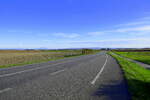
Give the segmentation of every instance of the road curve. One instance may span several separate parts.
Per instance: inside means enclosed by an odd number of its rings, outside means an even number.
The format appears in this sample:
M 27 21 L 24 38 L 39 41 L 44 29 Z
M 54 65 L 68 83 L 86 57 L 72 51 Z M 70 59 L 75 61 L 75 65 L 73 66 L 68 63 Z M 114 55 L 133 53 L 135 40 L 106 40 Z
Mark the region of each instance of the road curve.
M 123 77 L 123 74 L 119 66 L 114 59 L 110 56 L 105 53 L 107 52 L 103 52 L 93 55 L 89 55 L 71 58 L 61 59 L 63 60 L 52 61 L 44 63 L 28 65 L 24 66 L 8 68 L 0 69 L 0 100 L 130 100 L 130 96 L 128 92 L 127 85 Z

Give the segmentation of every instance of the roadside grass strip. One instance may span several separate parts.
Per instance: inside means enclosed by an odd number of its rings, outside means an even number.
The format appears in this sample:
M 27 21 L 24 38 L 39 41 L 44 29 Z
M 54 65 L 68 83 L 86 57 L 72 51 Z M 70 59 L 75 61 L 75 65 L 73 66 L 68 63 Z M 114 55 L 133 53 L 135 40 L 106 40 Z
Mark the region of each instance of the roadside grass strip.
M 150 64 L 150 52 L 115 52 L 116 54 L 129 58 L 137 61 L 142 62 L 146 64 Z
M 150 100 L 150 70 L 148 70 L 142 67 L 138 64 L 134 62 L 128 60 L 119 56 L 114 54 L 115 53 L 110 52 L 107 54 L 109 54 L 115 58 L 117 60 L 121 67 L 124 73 L 124 75 L 127 81 L 129 87 L 129 91 L 132 97 L 132 100 Z
M 29 50 L 31 51 L 27 50 L 0 50 L 0 68 L 4 68 L 16 66 L 20 66 L 25 65 L 32 64 L 45 62 L 52 61 L 60 59 L 62 59 L 70 57 L 75 57 L 85 55 L 95 54 L 101 51 L 99 50 L 88 50 L 85 49 L 81 50 L 53 50 L 55 51 L 51 50 Z

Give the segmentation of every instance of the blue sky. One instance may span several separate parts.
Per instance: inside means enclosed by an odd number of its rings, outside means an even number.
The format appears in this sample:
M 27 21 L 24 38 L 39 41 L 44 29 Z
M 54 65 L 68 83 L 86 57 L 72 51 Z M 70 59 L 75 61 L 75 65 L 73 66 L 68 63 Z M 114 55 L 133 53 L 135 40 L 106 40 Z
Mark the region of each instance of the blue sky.
M 119 47 L 124 48 L 128 47 L 130 48 L 135 47 L 139 48 L 144 47 L 150 47 L 150 0 L 1 0 L 0 3 L 0 48 L 48 48 L 52 49 L 65 48 L 74 48 L 97 47 Z

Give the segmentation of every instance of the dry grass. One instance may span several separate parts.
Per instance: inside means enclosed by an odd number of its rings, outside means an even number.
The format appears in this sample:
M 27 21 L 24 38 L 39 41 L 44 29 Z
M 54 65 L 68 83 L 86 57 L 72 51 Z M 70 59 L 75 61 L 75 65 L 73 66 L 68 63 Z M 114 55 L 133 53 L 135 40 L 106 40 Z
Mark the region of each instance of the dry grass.
M 8 67 L 18 65 L 28 64 L 38 62 L 45 61 L 54 60 L 52 59 L 57 59 L 61 58 L 66 57 L 77 55 L 81 55 L 82 54 L 81 50 L 56 50 L 58 51 L 54 50 L 42 50 L 44 51 L 40 50 L 0 50 L 0 67 Z

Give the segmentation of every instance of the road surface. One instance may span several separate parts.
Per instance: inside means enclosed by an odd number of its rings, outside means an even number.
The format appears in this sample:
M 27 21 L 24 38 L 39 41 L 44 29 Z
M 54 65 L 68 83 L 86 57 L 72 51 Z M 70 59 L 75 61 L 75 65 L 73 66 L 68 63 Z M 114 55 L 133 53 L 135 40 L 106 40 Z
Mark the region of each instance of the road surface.
M 119 66 L 114 59 L 110 56 L 105 53 L 107 52 L 103 52 L 93 55 L 87 55 L 78 57 L 62 59 L 63 60 L 52 61 L 44 63 L 21 66 L 8 68 L 0 69 L 0 100 L 130 100 L 130 96 L 128 92 L 128 90 L 126 82 L 124 79 L 123 74 Z

